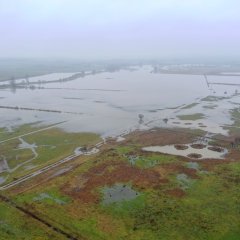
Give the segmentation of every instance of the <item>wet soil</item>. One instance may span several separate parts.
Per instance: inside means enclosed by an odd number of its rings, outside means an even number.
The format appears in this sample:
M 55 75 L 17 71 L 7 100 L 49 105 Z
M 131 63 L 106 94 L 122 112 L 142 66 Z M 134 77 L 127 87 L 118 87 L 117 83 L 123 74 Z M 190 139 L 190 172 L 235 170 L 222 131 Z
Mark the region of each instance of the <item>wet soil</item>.
M 86 173 L 81 176 L 78 181 L 66 183 L 62 188 L 62 191 L 66 194 L 85 203 L 99 203 L 101 199 L 101 195 L 97 189 L 106 186 L 111 186 L 118 183 L 127 183 L 131 182 L 133 187 L 141 190 L 142 189 L 153 188 L 168 182 L 168 180 L 163 178 L 159 172 L 153 170 L 147 169 L 143 170 L 132 166 L 124 162 L 118 161 L 108 161 L 92 168 Z

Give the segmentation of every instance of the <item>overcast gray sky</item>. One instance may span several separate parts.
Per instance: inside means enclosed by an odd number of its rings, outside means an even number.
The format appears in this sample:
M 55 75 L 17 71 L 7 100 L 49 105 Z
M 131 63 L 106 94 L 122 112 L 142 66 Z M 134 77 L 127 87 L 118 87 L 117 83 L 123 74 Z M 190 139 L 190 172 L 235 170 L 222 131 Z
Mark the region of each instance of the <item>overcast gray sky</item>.
M 41 57 L 93 59 L 110 58 L 149 58 L 222 57 L 235 58 L 240 56 L 240 0 L 234 0 L 46 0 L 0 0 L 0 57 Z

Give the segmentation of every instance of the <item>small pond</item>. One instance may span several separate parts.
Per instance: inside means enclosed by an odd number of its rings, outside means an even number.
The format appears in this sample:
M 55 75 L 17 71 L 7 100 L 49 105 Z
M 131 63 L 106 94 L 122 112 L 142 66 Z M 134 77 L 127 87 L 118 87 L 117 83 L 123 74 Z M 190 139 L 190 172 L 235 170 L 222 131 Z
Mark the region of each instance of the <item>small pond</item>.
M 116 184 L 110 187 L 104 187 L 102 191 L 103 193 L 103 199 L 102 203 L 105 205 L 106 205 L 117 202 L 127 201 L 132 200 L 139 196 L 140 195 L 137 191 L 133 190 L 131 186 L 124 184 L 119 184 Z

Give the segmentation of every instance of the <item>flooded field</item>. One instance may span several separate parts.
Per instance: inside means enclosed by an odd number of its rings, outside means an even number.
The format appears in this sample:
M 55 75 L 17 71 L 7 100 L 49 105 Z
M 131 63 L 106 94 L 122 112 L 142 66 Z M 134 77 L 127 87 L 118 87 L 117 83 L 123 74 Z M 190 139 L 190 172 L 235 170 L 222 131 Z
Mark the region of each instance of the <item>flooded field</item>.
M 72 233 L 76 234 L 77 239 L 101 239 L 109 240 L 123 238 L 136 239 L 140 240 L 143 232 L 152 234 L 154 240 L 163 239 L 172 240 L 173 234 L 180 239 L 186 239 L 193 226 L 197 230 L 192 239 L 219 239 L 223 234 L 222 229 L 239 236 L 239 212 L 235 210 L 239 207 L 239 148 L 229 148 L 228 136 L 218 140 L 215 135 L 203 131 L 188 129 L 157 128 L 148 130 L 148 128 L 133 132 L 117 138 L 108 138 L 101 147 L 99 143 L 93 145 L 93 139 L 97 142 L 102 141 L 96 136 L 86 134 L 62 132 L 55 127 L 29 135 L 15 139 L 17 151 L 28 151 L 33 158 L 35 150 L 39 155 L 24 167 L 33 168 L 31 174 L 25 175 L 28 181 L 22 181 L 21 177 L 12 183 L 6 183 L 14 177 L 18 177 L 17 172 L 9 175 L 7 179 L 0 179 L 5 182 L 0 188 L 19 205 L 39 216 L 45 216 L 51 225 L 58 225 L 63 229 L 67 228 Z M 51 156 L 55 156 L 55 168 L 51 168 L 39 174 L 38 165 L 44 163 L 48 164 L 44 169 L 51 165 Z M 56 166 L 65 154 L 72 154 L 80 157 Z M 224 218 L 215 218 L 224 214 Z M 160 237 L 166 232 L 164 238 Z M 217 238 L 212 238 L 213 233 Z M 203 238 L 197 238 L 200 234 Z M 4 143 L 9 145 L 10 141 Z
M 0 101 L 0 184 L 7 183 L 50 163 L 72 156 L 98 154 L 98 148 L 87 149 L 85 145 L 78 143 L 97 144 L 96 139 L 111 137 L 115 138 L 117 144 L 126 141 L 124 135 L 135 130 L 145 130 L 157 128 L 177 129 L 175 128 L 199 130 L 207 137 L 221 134 L 226 136 L 233 135 L 238 132 L 240 115 L 239 109 L 240 103 L 240 84 L 239 76 L 214 76 L 153 73 L 151 65 L 141 67 L 133 67 L 113 72 L 103 72 L 57 73 L 23 79 L 16 79 L 13 86 L 6 86 L 6 82 L 1 82 Z M 175 149 L 174 145 L 159 146 L 155 144 L 150 147 L 144 146 L 143 150 L 158 152 L 195 159 L 202 159 L 206 158 L 221 159 L 227 152 L 226 148 L 221 152 L 214 151 L 208 147 L 201 149 L 192 149 L 189 143 L 184 150 Z M 147 162 L 143 159 L 135 159 L 137 164 L 147 167 L 154 166 L 158 161 Z M 232 146 L 239 144 L 232 141 Z M 80 135 L 84 132 L 88 135 Z
M 212 148 L 205 146 L 201 149 L 198 149 L 194 148 L 189 144 L 187 145 L 183 145 L 186 146 L 186 149 L 175 149 L 177 148 L 173 145 L 161 146 L 156 146 L 144 147 L 143 149 L 144 151 L 157 152 L 174 155 L 178 156 L 182 156 L 195 159 L 223 159 L 224 157 L 227 153 L 228 152 L 227 149 L 223 149 L 219 148 L 221 150 L 219 151 L 215 151 L 210 149 Z
M 47 1 L 0 1 L 1 50 L 0 61 L 0 240 L 208 240 L 240 240 L 240 43 L 240 13 L 240 1 L 153 1 L 73 1 L 59 0 Z
M 115 72 L 107 72 L 85 75 L 69 81 L 61 81 L 61 79 L 72 77 L 75 73 L 63 74 L 51 74 L 27 79 L 30 83 L 12 90 L 3 88 L 0 92 L 0 127 L 5 131 L 12 131 L 13 127 L 28 123 L 37 122 L 41 125 L 45 125 L 63 122 L 59 127 L 69 132 L 95 132 L 103 136 L 116 135 L 126 131 L 144 127 L 160 127 L 164 126 L 194 128 L 227 135 L 228 131 L 225 127 L 234 123 L 228 110 L 238 108 L 240 103 L 240 98 L 238 94 L 240 87 L 236 85 L 208 85 L 204 77 L 200 75 L 152 74 L 152 66 L 145 66 L 141 68 L 136 67 L 131 70 L 122 70 Z M 239 76 L 209 76 L 208 81 L 212 83 L 222 83 L 226 82 L 236 84 L 240 83 Z M 16 83 L 27 81 L 20 78 Z M 140 122 L 139 114 L 143 115 Z

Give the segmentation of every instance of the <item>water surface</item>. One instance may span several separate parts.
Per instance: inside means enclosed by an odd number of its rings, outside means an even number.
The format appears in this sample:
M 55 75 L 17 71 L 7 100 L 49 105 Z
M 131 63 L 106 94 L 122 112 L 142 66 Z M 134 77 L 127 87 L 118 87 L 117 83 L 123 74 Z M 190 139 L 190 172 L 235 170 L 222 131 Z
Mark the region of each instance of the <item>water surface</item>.
M 233 123 L 228 110 L 233 108 L 234 104 L 240 104 L 240 99 L 238 95 L 235 96 L 236 89 L 240 90 L 239 86 L 233 86 L 213 85 L 208 87 L 204 77 L 200 75 L 158 74 L 152 74 L 152 66 L 145 66 L 132 71 L 126 70 L 122 70 L 115 72 L 105 72 L 78 78 L 74 80 L 65 82 L 57 82 L 45 84 L 35 84 L 36 89 L 18 89 L 14 92 L 8 90 L 4 91 L 0 91 L 0 106 L 7 107 L 16 107 L 27 108 L 31 110 L 17 110 L 0 108 L 0 127 L 8 127 L 10 130 L 13 125 L 20 125 L 24 123 L 39 122 L 42 124 L 52 124 L 57 122 L 66 121 L 60 127 L 67 131 L 78 132 L 96 132 L 103 136 L 116 135 L 121 133 L 126 130 L 131 130 L 143 127 L 144 124 L 148 127 L 161 127 L 166 125 L 163 119 L 172 119 L 167 122 L 167 126 L 174 127 L 178 126 L 185 127 L 188 122 L 178 120 L 176 115 L 200 113 L 205 113 L 205 118 L 196 122 L 192 122 L 187 127 L 194 128 L 202 128 L 206 125 L 206 131 L 212 131 L 215 133 L 227 134 L 227 130 L 223 129 L 222 125 L 228 125 Z M 209 76 L 209 82 L 234 82 L 240 83 L 239 77 L 235 76 Z M 72 73 L 66 74 L 61 73 L 57 74 L 51 74 L 39 77 L 29 78 L 29 83 L 41 79 L 49 80 L 71 76 Z M 203 108 L 214 103 L 200 100 L 210 95 L 226 98 L 216 102 L 217 106 L 213 109 Z M 188 109 L 183 107 L 193 103 L 199 103 Z M 139 122 L 139 114 L 143 114 L 142 122 Z

